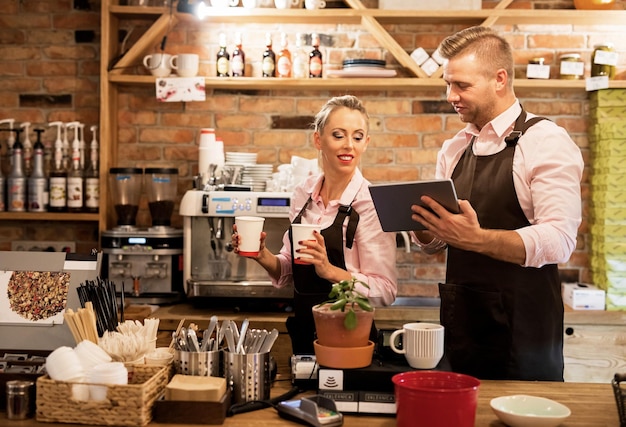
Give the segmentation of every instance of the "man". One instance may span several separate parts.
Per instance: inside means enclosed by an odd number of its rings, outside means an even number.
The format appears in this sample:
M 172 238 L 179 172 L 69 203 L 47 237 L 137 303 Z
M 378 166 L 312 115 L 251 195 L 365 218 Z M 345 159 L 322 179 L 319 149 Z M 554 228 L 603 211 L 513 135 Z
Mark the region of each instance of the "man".
M 414 220 L 427 227 L 427 231 L 415 232 L 417 242 L 427 254 L 448 248 L 446 283 L 440 284 L 441 322 L 446 328 L 446 355 L 452 370 L 486 379 L 563 380 L 563 308 L 557 264 L 568 260 L 576 245 L 577 230 L 581 220 L 580 182 L 583 169 L 581 152 L 564 129 L 549 121 L 525 113 L 513 90 L 514 63 L 510 45 L 494 31 L 485 27 L 471 27 L 451 36 L 442 42 L 438 50 L 446 60 L 443 77 L 447 85 L 447 98 L 466 126 L 452 138 L 445 141 L 438 156 L 436 172 L 437 178 L 452 178 L 459 198 L 460 214 L 452 214 L 428 196 L 421 199 L 433 212 L 416 205 L 412 207 Z

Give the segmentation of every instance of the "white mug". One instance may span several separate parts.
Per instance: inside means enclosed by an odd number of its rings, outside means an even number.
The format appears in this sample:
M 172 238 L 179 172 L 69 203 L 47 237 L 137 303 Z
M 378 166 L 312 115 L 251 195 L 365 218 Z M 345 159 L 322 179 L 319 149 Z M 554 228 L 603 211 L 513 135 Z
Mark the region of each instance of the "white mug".
M 404 324 L 402 329 L 397 330 L 392 333 L 390 337 L 390 346 L 393 351 L 399 354 L 404 354 L 408 363 L 412 368 L 419 369 L 431 369 L 435 368 L 444 355 L 444 328 L 441 324 L 429 323 L 416 322 Z M 403 334 L 402 349 L 396 347 L 396 338 Z
M 275 8 L 280 9 L 286 9 L 291 8 L 299 4 L 299 0 L 274 0 L 274 2 Z
M 242 0 L 242 6 L 245 8 L 251 8 L 270 7 L 272 4 L 272 0 Z
M 170 65 L 173 70 L 181 77 L 194 77 L 198 74 L 199 66 L 199 55 L 195 54 L 178 54 L 170 57 Z
M 305 0 L 305 8 L 311 10 L 318 9 L 322 9 L 326 7 L 326 3 L 325 0 Z
M 212 7 L 220 8 L 235 7 L 239 4 L 239 0 L 211 0 L 211 3 L 210 1 Z
M 158 77 L 168 77 L 171 73 L 171 55 L 163 53 L 154 53 L 156 54 L 151 54 L 144 57 L 143 62 L 144 66 L 148 69 L 153 76 Z

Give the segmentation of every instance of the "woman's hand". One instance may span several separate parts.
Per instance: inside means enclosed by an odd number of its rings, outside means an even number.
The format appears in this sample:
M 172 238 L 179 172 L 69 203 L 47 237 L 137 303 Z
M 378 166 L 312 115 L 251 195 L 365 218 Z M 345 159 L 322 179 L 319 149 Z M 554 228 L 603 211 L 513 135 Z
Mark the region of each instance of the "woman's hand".
M 241 235 L 238 234 L 237 229 L 237 225 L 233 223 L 233 232 L 231 236 L 231 244 L 235 253 L 239 254 L 239 247 L 241 243 Z M 267 234 L 263 231 L 260 235 L 260 247 L 258 255 L 254 256 L 244 256 L 252 259 L 257 259 L 261 255 L 265 248 L 265 242 Z
M 319 277 L 323 278 L 332 282 L 338 282 L 342 280 L 347 280 L 351 278 L 351 274 L 345 270 L 331 264 L 328 258 L 324 238 L 318 231 L 313 231 L 315 240 L 308 240 L 297 242 L 301 245 L 307 247 L 304 249 L 298 249 L 294 255 L 294 256 L 298 257 L 298 254 L 309 254 L 313 258 L 299 258 L 304 263 L 314 265 L 316 273 Z

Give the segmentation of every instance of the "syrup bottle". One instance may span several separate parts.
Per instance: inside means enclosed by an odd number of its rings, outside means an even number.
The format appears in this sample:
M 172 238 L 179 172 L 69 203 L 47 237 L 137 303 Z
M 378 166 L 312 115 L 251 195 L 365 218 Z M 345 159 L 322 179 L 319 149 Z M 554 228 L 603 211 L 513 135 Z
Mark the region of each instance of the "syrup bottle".
M 97 137 L 98 125 L 93 125 L 89 128 L 92 132 L 92 140 L 90 146 L 90 160 L 85 171 L 85 187 L 84 201 L 85 211 L 93 213 L 97 213 L 99 209 L 100 188 L 99 177 L 99 149 Z
M 22 129 L 13 129 L 16 135 L 16 139 L 12 151 L 12 168 L 10 173 L 7 178 L 7 207 L 9 212 L 22 212 L 26 211 L 27 197 L 26 193 L 27 189 L 27 178 L 23 168 L 23 146 L 19 139 L 19 134 Z
M 230 54 L 226 51 L 226 36 L 224 33 L 220 33 L 219 38 L 220 49 L 217 54 L 216 69 L 217 67 L 217 77 L 229 77 L 230 58 Z
M 245 74 L 245 54 L 242 48 L 242 37 L 240 32 L 237 32 L 235 36 L 235 43 L 236 47 L 233 51 L 230 66 L 231 64 L 232 77 L 243 77 Z
M 319 49 L 320 41 L 320 36 L 316 33 L 311 34 L 313 50 L 309 53 L 309 78 L 322 78 L 322 54 Z
M 54 148 L 53 167 L 50 173 L 49 182 L 49 211 L 54 212 L 62 212 L 66 211 L 67 195 L 66 191 L 67 187 L 67 174 L 66 170 L 63 166 L 63 141 L 61 138 L 61 128 L 64 124 L 60 121 L 48 123 L 51 126 L 57 126 L 57 137 L 54 144 Z
M 34 145 L 33 156 L 33 165 L 31 174 L 28 179 L 28 212 L 44 212 L 48 210 L 49 197 L 48 188 L 48 179 L 45 174 L 44 167 L 44 146 L 41 140 L 41 134 L 45 129 L 35 129 L 36 137 L 36 141 Z
M 288 42 L 286 33 L 281 33 L 281 51 L 279 52 L 276 64 L 277 66 L 277 76 L 283 78 L 291 77 L 292 69 L 292 57 L 290 52 L 288 49 Z
M 300 33 L 296 33 L 296 48 L 294 53 L 293 64 L 293 68 L 292 73 L 294 78 L 309 78 L 309 57 L 307 53 L 304 49 L 304 35 Z
M 276 56 L 272 48 L 272 39 L 270 33 L 266 33 L 266 49 L 263 54 L 262 63 L 262 77 L 275 77 L 276 65 Z

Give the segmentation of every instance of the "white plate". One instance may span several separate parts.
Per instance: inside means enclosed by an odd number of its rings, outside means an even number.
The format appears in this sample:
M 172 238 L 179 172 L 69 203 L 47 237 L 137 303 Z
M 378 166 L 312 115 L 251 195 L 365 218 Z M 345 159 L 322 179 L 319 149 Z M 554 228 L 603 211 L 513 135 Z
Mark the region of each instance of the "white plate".
M 326 71 L 326 77 L 342 77 L 347 78 L 370 77 L 374 78 L 393 77 L 397 76 L 396 70 L 392 69 L 381 69 L 370 67 L 350 67 L 350 68 L 338 70 L 330 70 Z
M 490 403 L 491 408 L 501 421 L 511 427 L 555 427 L 562 423 L 571 413 L 570 409 L 566 406 L 558 402 L 546 398 L 527 395 L 511 395 L 509 396 L 503 396 L 492 399 Z

